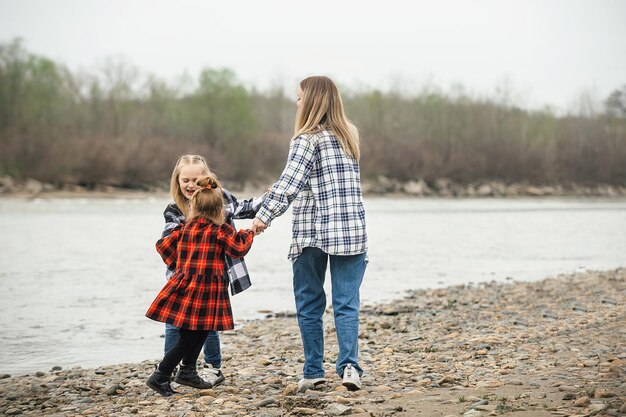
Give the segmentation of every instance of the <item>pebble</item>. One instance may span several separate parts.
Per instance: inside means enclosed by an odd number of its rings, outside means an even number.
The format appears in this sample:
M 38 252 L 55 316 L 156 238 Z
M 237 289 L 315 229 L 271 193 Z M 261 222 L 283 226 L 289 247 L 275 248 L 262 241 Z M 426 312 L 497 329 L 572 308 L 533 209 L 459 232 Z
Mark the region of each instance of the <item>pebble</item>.
M 613 392 L 609 390 L 605 389 L 597 389 L 594 395 L 595 398 L 611 398 L 616 396 L 617 395 Z
M 590 400 L 589 397 L 585 396 L 579 398 L 574 402 L 574 406 L 577 407 L 585 407 L 590 404 Z
M 334 416 L 338 416 L 350 414 L 352 410 L 352 408 L 344 405 L 338 404 L 332 404 L 325 410 L 328 415 Z
M 286 396 L 294 395 L 297 393 L 298 389 L 298 385 L 294 383 L 290 384 L 288 384 L 284 389 L 283 391 L 283 395 Z
M 293 413 L 295 414 L 306 415 L 312 415 L 317 413 L 317 410 L 313 408 L 300 407 L 296 407 L 293 409 Z
M 261 407 L 265 407 L 271 404 L 273 404 L 277 401 L 275 399 L 270 397 L 270 398 L 265 399 L 258 403 L 258 406 Z
M 106 390 L 106 394 L 110 396 L 116 395 L 118 390 L 123 390 L 123 388 L 118 384 L 116 384 L 111 386 Z
M 608 405 L 603 403 L 594 403 L 589 406 L 589 408 L 590 414 L 593 415 L 597 414 L 607 409 L 608 407 Z
M 474 403 L 469 407 L 472 408 L 476 408 L 476 407 L 489 404 L 489 401 L 487 400 L 481 400 L 479 401 Z

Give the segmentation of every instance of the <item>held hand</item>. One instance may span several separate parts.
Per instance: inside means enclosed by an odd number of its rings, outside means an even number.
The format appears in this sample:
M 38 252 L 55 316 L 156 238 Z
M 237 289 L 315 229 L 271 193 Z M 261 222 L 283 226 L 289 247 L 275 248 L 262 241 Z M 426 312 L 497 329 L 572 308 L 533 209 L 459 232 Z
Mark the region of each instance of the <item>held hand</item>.
M 257 235 L 258 235 L 264 231 L 268 227 L 264 222 L 257 218 L 256 217 L 253 221 L 252 225 L 252 229 L 256 236 Z

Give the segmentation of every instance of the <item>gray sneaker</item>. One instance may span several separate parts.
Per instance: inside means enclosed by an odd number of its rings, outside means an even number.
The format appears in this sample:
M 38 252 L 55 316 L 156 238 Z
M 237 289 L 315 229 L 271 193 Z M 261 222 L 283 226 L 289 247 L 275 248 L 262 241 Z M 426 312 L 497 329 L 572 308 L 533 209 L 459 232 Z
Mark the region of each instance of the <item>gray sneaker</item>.
M 205 363 L 203 367 L 200 371 L 203 379 L 208 382 L 214 387 L 224 382 L 225 378 L 220 369 L 213 368 L 212 364 Z
M 359 374 L 352 366 L 350 363 L 344 369 L 343 377 L 343 381 L 342 385 L 348 388 L 349 391 L 353 391 L 360 390 L 362 386 Z
M 302 378 L 298 383 L 298 393 L 303 393 L 307 390 L 309 389 L 314 390 L 319 386 L 326 383 L 326 379 L 322 377 L 318 378 Z

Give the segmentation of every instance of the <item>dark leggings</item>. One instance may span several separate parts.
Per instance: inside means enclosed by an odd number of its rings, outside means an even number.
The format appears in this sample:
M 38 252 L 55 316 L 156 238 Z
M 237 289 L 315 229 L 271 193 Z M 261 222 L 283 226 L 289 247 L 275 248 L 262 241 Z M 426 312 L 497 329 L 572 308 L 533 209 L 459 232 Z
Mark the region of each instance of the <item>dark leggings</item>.
M 159 365 L 158 368 L 160 372 L 170 375 L 182 359 L 183 365 L 195 365 L 195 364 L 209 331 L 207 330 L 191 330 L 181 328 L 179 331 L 179 338 L 176 344 L 170 348 Z

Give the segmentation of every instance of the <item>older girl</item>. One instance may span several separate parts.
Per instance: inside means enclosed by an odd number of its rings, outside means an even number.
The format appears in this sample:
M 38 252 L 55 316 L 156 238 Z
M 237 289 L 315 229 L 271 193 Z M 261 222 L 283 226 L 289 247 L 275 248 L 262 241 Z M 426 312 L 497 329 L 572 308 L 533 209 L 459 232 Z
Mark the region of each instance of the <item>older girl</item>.
M 211 173 L 205 159 L 199 155 L 186 154 L 181 156 L 177 161 L 171 174 L 170 191 L 173 201 L 164 210 L 165 226 L 162 234 L 163 238 L 167 237 L 175 227 L 185 222 L 190 210 L 190 199 L 198 188 L 196 180 Z M 204 345 L 205 372 L 204 376 L 207 382 L 214 386 L 224 382 L 224 376 L 221 371 L 221 352 L 218 332 L 209 330 Z M 228 190 L 221 188 L 225 204 L 225 212 L 226 220 L 234 229 L 235 225 L 233 219 L 253 218 L 263 201 L 262 197 L 246 200 L 239 202 Z M 231 291 L 233 295 L 246 289 L 251 285 L 246 265 L 243 259 L 233 258 L 226 256 L 227 267 L 227 273 L 230 283 Z M 164 348 L 165 353 L 175 345 L 179 336 L 179 328 L 170 324 L 166 324 Z M 174 265 L 167 267 L 166 278 L 170 279 L 174 273 Z

